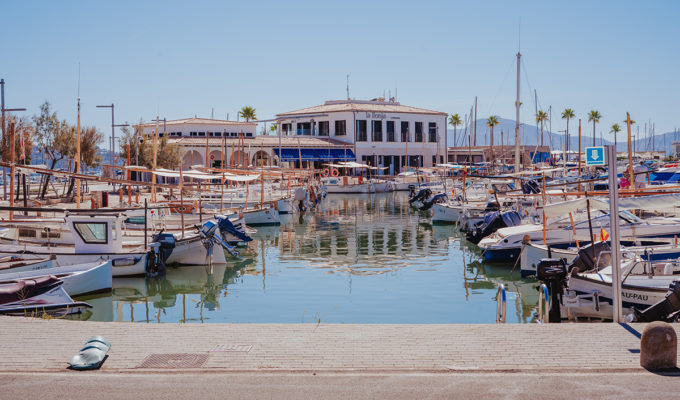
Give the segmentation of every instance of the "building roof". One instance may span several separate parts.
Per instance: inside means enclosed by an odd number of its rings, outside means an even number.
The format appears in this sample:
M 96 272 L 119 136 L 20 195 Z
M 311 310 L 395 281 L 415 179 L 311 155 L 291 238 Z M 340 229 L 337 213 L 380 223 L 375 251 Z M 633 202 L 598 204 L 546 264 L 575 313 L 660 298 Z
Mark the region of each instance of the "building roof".
M 472 146 L 448 147 L 448 152 L 457 152 L 480 151 L 485 151 L 490 150 L 489 144 L 484 146 Z M 542 152 L 546 152 L 550 151 L 549 146 L 524 145 L 520 145 L 520 151 L 532 151 L 536 150 Z M 514 151 L 514 144 L 501 146 L 500 144 L 494 144 L 494 151 L 500 151 L 502 146 L 506 151 L 510 149 Z
M 385 101 L 382 99 L 375 99 L 373 100 L 337 100 L 327 101 L 322 105 L 301 109 L 283 113 L 277 114 L 277 118 L 284 118 L 294 116 L 310 114 L 320 114 L 334 112 L 343 112 L 348 111 L 367 112 L 400 113 L 423 114 L 447 116 L 447 113 L 430 110 L 402 105 L 398 102 L 392 101 Z
M 244 125 L 248 125 L 257 126 L 257 122 L 234 121 L 203 118 L 184 118 L 186 119 L 169 120 L 164 122 L 163 121 L 159 122 L 159 126 L 163 126 L 163 123 L 167 126 L 172 126 L 190 124 L 219 125 L 231 126 Z M 143 127 L 155 127 L 156 123 L 155 121 L 152 122 L 139 124 L 138 126 Z
M 354 145 L 333 139 L 304 136 L 281 136 L 281 147 L 298 147 L 298 142 L 300 147 L 309 148 L 309 147 L 318 148 L 342 148 L 346 146 L 350 149 Z M 238 145 L 243 142 L 246 147 L 256 148 L 260 146 L 265 147 L 279 147 L 279 136 L 255 136 L 253 137 L 245 137 L 241 143 L 239 138 L 233 137 L 208 137 L 208 145 L 214 147 L 221 147 L 225 142 L 228 148 L 233 144 Z M 178 145 L 188 147 L 196 147 L 205 146 L 206 142 L 206 137 L 168 137 L 169 141 Z

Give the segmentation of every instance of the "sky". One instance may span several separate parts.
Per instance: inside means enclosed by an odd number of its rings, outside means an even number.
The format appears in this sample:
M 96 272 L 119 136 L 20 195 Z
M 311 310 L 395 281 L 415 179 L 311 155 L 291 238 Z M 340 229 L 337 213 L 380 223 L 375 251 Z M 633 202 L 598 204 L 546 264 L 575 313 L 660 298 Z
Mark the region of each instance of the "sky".
M 27 108 L 25 115 L 35 115 L 43 101 L 49 101 L 60 118 L 76 123 L 79 67 L 82 124 L 95 126 L 110 135 L 111 111 L 94 106 L 115 103 L 116 124 L 156 118 L 176 119 L 195 116 L 236 119 L 236 112 L 246 104 L 255 108 L 259 119 L 271 119 L 278 113 L 321 104 L 326 100 L 346 98 L 346 77 L 349 73 L 350 97 L 362 100 L 394 94 L 402 104 L 464 115 L 478 97 L 478 119 L 494 115 L 514 120 L 516 52 L 522 51 L 521 122 L 534 123 L 534 89 L 541 109 L 553 109 L 553 132 L 565 128 L 558 112 L 570 106 L 585 123 L 587 111 L 597 108 L 603 116 L 598 132 L 624 120 L 626 111 L 638 122 L 654 121 L 657 134 L 680 128 L 680 69 L 680 1 L 366 1 L 161 1 L 8 1 L 2 6 L 0 77 L 5 79 L 6 108 Z

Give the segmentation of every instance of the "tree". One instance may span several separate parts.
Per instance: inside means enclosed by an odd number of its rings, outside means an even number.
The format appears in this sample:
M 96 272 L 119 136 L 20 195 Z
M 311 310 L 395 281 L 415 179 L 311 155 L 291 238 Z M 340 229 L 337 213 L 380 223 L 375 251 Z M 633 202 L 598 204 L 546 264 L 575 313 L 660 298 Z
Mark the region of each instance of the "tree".
M 570 108 L 566 108 L 562 113 L 561 115 L 562 119 L 566 119 L 567 123 L 566 130 L 566 135 L 565 146 L 568 151 L 570 148 L 569 123 L 570 119 L 575 117 L 575 115 L 574 111 Z
M 139 124 L 134 126 L 134 132 L 128 127 L 122 127 L 123 135 L 119 140 L 120 148 L 119 156 L 127 161 L 128 145 L 130 153 L 130 162 L 134 164 L 148 168 L 153 168 L 153 146 L 152 138 L 145 138 L 141 129 L 142 120 Z M 157 156 L 156 163 L 158 168 L 175 169 L 181 162 L 181 148 L 164 136 L 157 142 Z
M 591 110 L 588 115 L 588 122 L 593 122 L 593 146 L 597 145 L 596 144 L 595 140 L 596 136 L 596 124 L 599 123 L 602 116 L 597 110 Z
M 25 116 L 18 119 L 10 115 L 6 115 L 6 120 L 8 120 L 7 128 L 5 136 L 0 139 L 0 159 L 10 162 L 12 158 L 11 155 L 11 134 L 9 126 L 14 123 L 14 134 L 15 162 L 22 162 L 22 156 L 25 155 L 25 163 L 30 165 L 32 151 L 34 146 L 34 127 Z M 24 147 L 22 150 L 21 142 L 22 136 L 24 140 Z
M 248 106 L 244 106 L 239 112 L 239 117 L 244 118 L 246 122 L 250 122 L 250 120 L 255 120 L 257 119 L 256 114 L 256 110 L 252 107 Z
M 621 131 L 620 125 L 617 123 L 616 123 L 611 126 L 610 134 L 611 133 L 615 134 L 614 135 L 615 150 L 616 150 L 617 144 L 617 133 Z
M 277 130 L 277 125 L 278 124 L 275 123 L 271 124 L 269 129 L 271 133 L 276 134 Z
M 462 121 L 458 113 L 449 116 L 449 118 L 448 123 L 454 127 L 454 147 L 457 146 L 457 126 L 461 125 Z
M 491 155 L 492 167 L 493 168 L 494 157 L 493 152 L 494 137 L 493 136 L 494 127 L 499 124 L 498 117 L 499 116 L 493 115 L 487 119 L 486 124 L 490 129 L 490 151 Z
M 75 139 L 70 136 L 68 123 L 61 121 L 57 118 L 56 112 L 52 112 L 49 101 L 45 101 L 40 107 L 40 114 L 32 118 L 34 123 L 35 135 L 35 141 L 39 148 L 46 154 L 50 161 L 48 168 L 53 171 L 59 161 L 63 160 L 70 152 L 71 147 L 75 148 Z M 44 200 L 51 175 L 43 177 L 42 188 L 40 194 L 40 198 Z
M 104 135 L 95 127 L 82 127 L 80 134 L 80 151 L 81 173 L 85 172 L 82 167 L 84 165 L 91 168 L 98 166 L 101 160 L 98 154 L 98 145 L 102 142 Z M 77 150 L 76 146 L 77 138 L 77 128 L 73 126 L 69 126 L 67 130 L 70 137 L 72 138 L 68 156 L 75 160 L 77 156 Z M 76 180 L 71 179 L 68 191 L 66 195 L 67 196 L 71 195 Z M 77 166 L 75 162 L 73 164 L 73 172 L 77 172 Z
M 536 122 L 541 124 L 540 125 L 540 146 L 543 146 L 544 142 L 543 141 L 544 134 L 543 136 L 544 124 L 544 123 L 549 120 L 547 112 L 546 112 L 542 110 L 538 110 L 538 112 L 536 115 Z

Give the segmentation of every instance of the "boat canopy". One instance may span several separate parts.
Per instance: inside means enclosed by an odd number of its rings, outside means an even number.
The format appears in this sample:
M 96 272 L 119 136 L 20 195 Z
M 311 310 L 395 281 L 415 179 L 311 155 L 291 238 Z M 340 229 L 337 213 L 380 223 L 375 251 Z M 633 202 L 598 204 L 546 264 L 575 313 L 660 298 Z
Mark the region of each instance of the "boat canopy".
M 650 210 L 659 209 L 663 209 L 680 205 L 680 194 L 663 194 L 659 195 L 654 195 L 637 197 L 619 198 L 619 210 L 644 209 Z M 609 204 L 608 200 L 596 198 L 582 198 L 578 199 L 555 203 L 546 205 L 543 209 L 545 213 L 546 217 L 555 217 L 565 215 L 569 213 L 585 209 L 587 206 L 587 200 L 590 200 L 590 209 L 609 211 Z
M 355 161 L 356 157 L 351 149 L 331 148 L 275 148 L 274 151 L 281 161 L 285 162 L 296 161 L 349 161 Z

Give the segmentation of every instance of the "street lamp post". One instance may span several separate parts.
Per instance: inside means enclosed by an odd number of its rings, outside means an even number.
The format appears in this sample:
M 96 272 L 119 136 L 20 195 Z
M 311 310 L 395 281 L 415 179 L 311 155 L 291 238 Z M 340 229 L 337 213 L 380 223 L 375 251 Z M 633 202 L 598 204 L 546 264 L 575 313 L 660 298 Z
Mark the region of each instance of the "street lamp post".
M 115 127 L 121 127 L 128 126 L 128 124 L 123 124 L 115 125 L 114 112 L 115 107 L 113 103 L 109 105 L 97 105 L 96 108 L 111 108 L 111 127 L 112 131 L 111 135 L 110 152 L 110 159 L 111 165 L 115 166 L 115 160 L 114 156 L 115 152 Z M 115 190 L 115 184 L 114 187 Z

